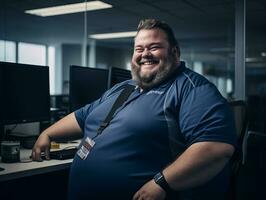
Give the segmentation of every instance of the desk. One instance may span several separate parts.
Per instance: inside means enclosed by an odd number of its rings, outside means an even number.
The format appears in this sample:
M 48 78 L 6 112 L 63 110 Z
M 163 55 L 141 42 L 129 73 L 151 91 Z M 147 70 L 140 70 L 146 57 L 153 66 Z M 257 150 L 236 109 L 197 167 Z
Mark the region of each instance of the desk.
M 31 154 L 31 150 L 29 149 L 21 149 L 20 152 L 20 158 L 22 162 L 12 163 L 4 163 L 0 162 L 0 167 L 6 169 L 2 171 L 0 171 L 0 182 L 3 181 L 11 180 L 28 176 L 37 175 L 37 174 L 46 173 L 69 168 L 72 162 L 72 159 L 62 160 L 45 160 L 41 162 L 31 162 L 29 158 Z M 61 143 L 60 145 L 60 149 L 63 149 L 70 146 L 78 146 L 79 142 L 79 141 L 74 142 L 76 143 Z
M 28 158 L 31 154 L 31 149 L 21 149 L 20 154 L 20 158 L 22 162 L 14 163 L 4 163 L 0 162 L 0 167 L 6 169 L 0 172 L 0 196 L 4 195 L 4 197 L 11 199 L 17 199 L 21 195 L 29 200 L 29 195 L 31 195 L 30 198 L 35 199 L 37 194 L 39 196 L 40 192 L 42 193 L 44 186 L 47 190 L 48 194 L 41 194 L 44 200 L 49 195 L 53 194 L 57 195 L 62 198 L 66 194 L 69 168 L 71 164 L 73 159 L 61 160 L 53 160 L 38 162 L 33 162 Z M 64 143 L 60 144 L 60 149 L 71 146 L 79 146 L 79 140 L 75 143 Z M 49 184 L 46 183 L 49 182 Z

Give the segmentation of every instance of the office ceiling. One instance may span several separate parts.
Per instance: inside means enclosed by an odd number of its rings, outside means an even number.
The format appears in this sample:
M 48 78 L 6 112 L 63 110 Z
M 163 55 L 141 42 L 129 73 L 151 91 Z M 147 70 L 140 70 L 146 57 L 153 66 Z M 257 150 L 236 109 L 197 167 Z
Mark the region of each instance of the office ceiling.
M 224 54 L 234 53 L 235 0 L 129 0 L 102 0 L 112 5 L 114 8 L 87 12 L 87 32 L 89 34 L 124 31 L 134 31 L 140 19 L 145 18 L 155 18 L 163 20 L 169 23 L 173 28 L 184 52 L 214 52 Z M 84 13 L 80 13 L 47 17 L 41 17 L 25 14 L 24 10 L 81 2 L 76 0 L 0 0 L 1 4 L 0 9 L 0 39 L 50 44 L 57 43 L 81 43 L 84 38 Z M 246 22 L 247 34 L 246 33 L 248 56 L 258 57 L 262 52 L 266 52 L 266 0 L 246 0 L 247 14 Z M 106 45 L 117 46 L 132 46 L 132 39 L 117 39 L 98 42 Z

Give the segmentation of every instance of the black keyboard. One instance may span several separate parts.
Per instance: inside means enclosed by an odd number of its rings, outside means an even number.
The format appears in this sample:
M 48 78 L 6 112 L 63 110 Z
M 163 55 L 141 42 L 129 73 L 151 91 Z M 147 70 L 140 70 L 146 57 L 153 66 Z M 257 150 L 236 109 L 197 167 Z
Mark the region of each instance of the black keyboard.
M 50 159 L 55 159 L 59 160 L 70 159 L 74 157 L 77 151 L 77 148 L 67 148 L 69 149 L 65 149 L 53 151 L 50 152 Z

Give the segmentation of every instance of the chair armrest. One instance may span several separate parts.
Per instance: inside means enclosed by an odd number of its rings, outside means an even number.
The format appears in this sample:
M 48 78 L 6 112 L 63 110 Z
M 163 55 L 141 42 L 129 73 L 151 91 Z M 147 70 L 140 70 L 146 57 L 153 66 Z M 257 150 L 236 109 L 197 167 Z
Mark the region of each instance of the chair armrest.
M 252 148 L 260 148 L 258 149 L 266 148 L 266 134 L 260 132 L 250 131 L 249 130 L 247 137 L 247 145 L 251 147 Z
M 242 147 L 242 164 L 244 164 L 247 162 L 248 156 L 250 159 L 250 154 L 252 154 L 252 152 L 258 152 L 257 154 L 260 152 L 266 151 L 266 134 L 260 132 L 252 131 L 247 131 L 245 135 L 243 140 Z

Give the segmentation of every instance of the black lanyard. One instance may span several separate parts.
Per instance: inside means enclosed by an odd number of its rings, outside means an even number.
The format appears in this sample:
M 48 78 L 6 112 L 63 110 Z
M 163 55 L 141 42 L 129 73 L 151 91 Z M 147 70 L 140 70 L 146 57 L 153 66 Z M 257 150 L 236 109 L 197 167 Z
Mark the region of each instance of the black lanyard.
M 103 130 L 107 127 L 112 119 L 115 112 L 119 107 L 123 105 L 124 102 L 129 98 L 130 94 L 134 91 L 135 87 L 135 86 L 128 84 L 127 84 L 123 90 L 117 98 L 112 107 L 110 111 L 103 122 L 101 123 L 99 128 L 97 130 L 97 135 L 94 137 L 96 137 L 101 134 Z

